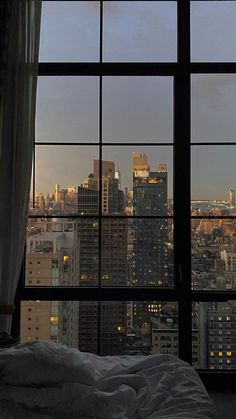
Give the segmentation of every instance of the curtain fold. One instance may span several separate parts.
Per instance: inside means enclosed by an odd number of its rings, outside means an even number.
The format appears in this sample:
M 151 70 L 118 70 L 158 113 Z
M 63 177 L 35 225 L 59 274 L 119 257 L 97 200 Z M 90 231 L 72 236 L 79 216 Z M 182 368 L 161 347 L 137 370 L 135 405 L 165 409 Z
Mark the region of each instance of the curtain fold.
M 3 29 L 0 44 L 0 65 L 1 69 L 0 78 L 0 204 L 0 305 L 10 305 L 14 304 L 14 298 L 22 261 L 26 231 L 29 198 L 35 123 L 35 114 L 37 71 L 41 12 L 41 0 L 3 0 L 0 11 L 1 13 L 0 22 Z M 9 333 L 11 324 L 11 315 L 0 315 L 0 331 L 4 331 Z

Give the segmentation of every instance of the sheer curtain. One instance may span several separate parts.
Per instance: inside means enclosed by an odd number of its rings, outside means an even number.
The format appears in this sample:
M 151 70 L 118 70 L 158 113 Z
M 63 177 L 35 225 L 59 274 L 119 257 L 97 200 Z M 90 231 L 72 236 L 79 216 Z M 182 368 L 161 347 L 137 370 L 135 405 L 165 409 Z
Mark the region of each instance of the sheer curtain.
M 26 230 L 30 185 L 34 131 L 36 93 L 37 71 L 41 9 L 41 0 L 2 0 L 0 8 L 0 68 L 0 195 L 0 324 L 0 331 L 9 332 L 11 324 L 11 316 L 6 314 L 14 303 L 14 298 L 22 260 Z

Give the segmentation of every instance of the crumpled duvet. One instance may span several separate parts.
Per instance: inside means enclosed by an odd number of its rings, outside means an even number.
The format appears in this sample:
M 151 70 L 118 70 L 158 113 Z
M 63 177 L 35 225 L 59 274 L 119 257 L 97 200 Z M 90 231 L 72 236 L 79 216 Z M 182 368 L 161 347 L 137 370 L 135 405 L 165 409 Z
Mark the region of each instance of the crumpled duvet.
M 194 369 L 186 363 L 171 355 L 101 357 L 64 346 L 50 342 L 33 342 L 15 346 L 9 349 L 0 351 L 0 419 L 83 419 L 87 418 L 108 419 L 213 419 L 218 417 L 215 411 L 214 406 Z

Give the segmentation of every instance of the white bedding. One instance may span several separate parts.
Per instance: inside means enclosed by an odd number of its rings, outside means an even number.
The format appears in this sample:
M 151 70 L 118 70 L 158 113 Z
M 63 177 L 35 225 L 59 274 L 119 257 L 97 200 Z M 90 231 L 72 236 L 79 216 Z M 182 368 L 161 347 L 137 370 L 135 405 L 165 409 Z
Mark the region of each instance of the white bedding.
M 80 351 L 50 342 L 39 342 L 19 345 L 0 352 L 0 419 L 49 419 L 79 419 L 86 418 L 109 419 L 214 419 L 218 417 L 206 391 L 197 374 L 188 364 L 173 356 L 166 355 L 148 356 L 136 356 L 102 357 Z

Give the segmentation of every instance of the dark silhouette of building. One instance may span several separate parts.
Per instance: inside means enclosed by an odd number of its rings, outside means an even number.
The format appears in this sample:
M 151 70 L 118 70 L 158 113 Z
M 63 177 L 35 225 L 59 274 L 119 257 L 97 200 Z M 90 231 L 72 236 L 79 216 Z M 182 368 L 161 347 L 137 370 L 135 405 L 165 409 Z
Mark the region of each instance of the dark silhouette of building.
M 123 286 L 127 285 L 127 219 L 114 218 L 114 215 L 124 213 L 124 194 L 119 188 L 119 184 L 118 179 L 114 179 L 114 162 L 105 162 L 105 167 L 102 179 L 102 213 L 106 215 L 111 215 L 111 218 L 101 219 L 101 252 L 99 255 L 99 220 L 97 217 L 80 219 L 78 223 L 78 236 L 80 240 L 80 286 L 91 286 L 98 285 L 98 281 L 103 286 Z M 126 342 L 126 302 L 80 302 L 79 325 L 79 346 L 80 350 L 96 353 L 98 352 L 102 355 L 114 355 L 123 353 Z M 94 215 L 98 215 L 99 211 L 99 178 L 97 160 L 94 163 L 94 171 L 95 175 L 90 175 L 85 186 L 78 187 L 78 210 L 80 214 Z M 101 257 L 101 263 L 99 266 L 99 257 Z M 98 328 L 100 331 L 98 336 Z
M 171 286 L 168 271 L 168 228 L 166 219 L 154 218 L 158 216 L 166 217 L 167 213 L 167 170 L 166 165 L 159 165 L 156 172 L 150 170 L 147 156 L 143 153 L 133 153 L 133 212 L 135 216 L 142 217 L 134 220 L 133 225 L 134 232 L 133 257 L 133 285 L 140 286 L 149 286 L 162 287 Z M 134 319 L 134 325 L 140 327 L 146 322 L 150 323 L 150 318 L 149 305 L 144 302 L 135 304 Z M 151 218 L 142 218 L 148 216 Z

